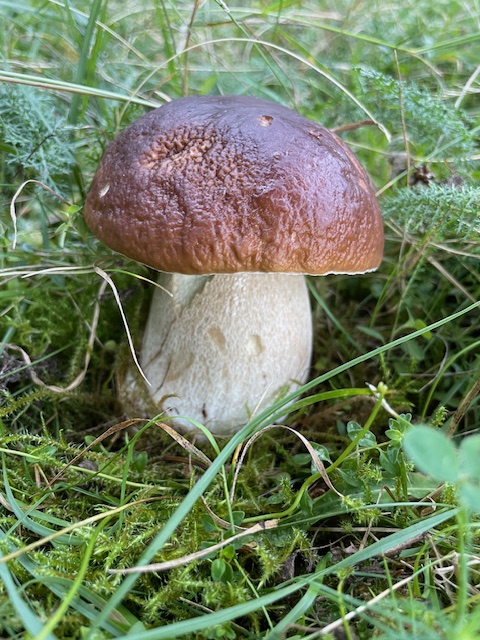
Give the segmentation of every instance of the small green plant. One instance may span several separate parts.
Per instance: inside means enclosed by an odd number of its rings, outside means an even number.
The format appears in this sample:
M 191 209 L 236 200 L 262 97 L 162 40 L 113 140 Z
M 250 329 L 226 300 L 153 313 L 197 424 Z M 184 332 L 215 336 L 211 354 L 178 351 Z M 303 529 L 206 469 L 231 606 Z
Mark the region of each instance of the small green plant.
M 374 104 L 382 114 L 382 120 L 390 130 L 398 131 L 403 120 L 413 156 L 437 161 L 457 157 L 461 160 L 467 159 L 474 153 L 476 146 L 476 132 L 462 115 L 461 111 L 448 103 L 439 99 L 428 87 L 421 88 L 414 82 L 401 82 L 391 75 L 381 73 L 371 68 L 358 70 L 358 77 L 368 104 Z M 395 141 L 397 148 L 403 149 L 404 141 L 398 136 Z
M 459 503 L 469 513 L 475 514 L 480 513 L 480 434 L 464 438 L 457 449 L 450 439 L 443 433 L 437 429 L 424 425 L 419 425 L 408 430 L 403 439 L 403 445 L 406 454 L 421 471 L 437 481 L 452 484 L 456 487 Z
M 72 133 L 68 127 L 61 103 L 54 95 L 32 87 L 2 83 L 0 87 L 0 138 L 4 148 L 8 153 L 4 155 L 3 180 L 13 183 L 29 179 L 35 179 L 56 190 L 64 192 L 75 164 L 75 146 L 71 143 Z
M 437 429 L 424 425 L 419 425 L 411 429 L 406 433 L 403 443 L 406 454 L 417 466 L 420 470 L 437 481 L 451 485 L 455 488 L 458 502 L 460 506 L 456 514 L 458 530 L 458 586 L 457 603 L 452 631 L 460 637 L 464 628 L 468 628 L 465 619 L 469 604 L 469 584 L 471 560 L 473 556 L 473 543 L 475 527 L 472 516 L 480 513 L 480 434 L 464 438 L 457 449 L 449 438 Z
M 480 188 L 474 185 L 455 186 L 433 183 L 427 187 L 402 188 L 385 198 L 383 202 L 383 212 L 386 219 L 402 226 L 407 232 L 421 235 L 426 234 L 432 241 L 441 242 L 457 238 L 461 239 L 464 249 L 468 247 L 471 251 L 474 259 L 478 251 L 478 243 L 474 241 L 478 239 L 480 214 Z

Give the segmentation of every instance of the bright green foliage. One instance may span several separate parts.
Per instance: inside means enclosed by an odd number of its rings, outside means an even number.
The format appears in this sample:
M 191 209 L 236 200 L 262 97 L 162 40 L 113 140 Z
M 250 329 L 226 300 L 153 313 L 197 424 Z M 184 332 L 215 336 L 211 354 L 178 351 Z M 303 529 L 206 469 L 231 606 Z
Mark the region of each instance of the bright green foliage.
M 368 431 L 359 439 L 358 444 L 359 446 L 369 448 L 367 447 L 375 446 L 376 442 L 375 434 L 369 431 Z M 353 441 L 358 434 L 359 434 L 363 427 L 356 422 L 350 421 L 347 425 L 347 434 Z
M 385 431 L 385 436 L 391 440 L 391 443 L 397 445 L 401 443 L 404 437 L 407 428 L 412 419 L 412 415 L 410 414 L 400 415 L 399 418 L 390 418 L 388 422 L 389 429 Z
M 29 179 L 38 180 L 56 190 L 64 191 L 67 180 L 75 163 L 74 148 L 69 142 L 72 133 L 67 126 L 61 103 L 53 95 L 35 88 L 4 83 L 0 85 L 0 143 L 5 153 L 4 180 L 13 182 Z
M 462 112 L 436 95 L 412 82 L 400 82 L 393 77 L 377 72 L 373 68 L 359 70 L 359 80 L 364 92 L 364 98 L 368 104 L 374 105 L 377 113 L 381 114 L 382 122 L 395 134 L 402 130 L 402 118 L 404 122 L 412 156 L 437 161 L 457 157 L 461 160 L 469 158 L 477 147 L 476 131 L 470 128 Z M 403 138 L 397 138 L 397 145 L 403 146 Z
M 441 432 L 426 426 L 417 426 L 406 434 L 403 440 L 403 445 L 406 453 L 421 470 L 436 480 L 441 481 L 454 483 L 458 480 L 460 472 L 460 467 L 455 448 L 448 438 Z
M 464 186 L 460 187 L 441 185 L 433 183 L 427 187 L 403 188 L 383 200 L 382 210 L 386 218 L 410 233 L 426 235 L 433 241 L 442 241 L 461 238 L 463 243 L 470 243 L 472 252 L 478 253 L 478 242 L 480 235 L 480 188 L 473 186 Z
M 459 502 L 472 513 L 480 513 L 480 435 L 467 437 L 462 441 L 458 450 L 449 438 L 441 432 L 430 427 L 420 425 L 408 431 L 403 441 L 406 454 L 417 465 L 420 470 L 437 481 L 451 483 L 457 487 Z

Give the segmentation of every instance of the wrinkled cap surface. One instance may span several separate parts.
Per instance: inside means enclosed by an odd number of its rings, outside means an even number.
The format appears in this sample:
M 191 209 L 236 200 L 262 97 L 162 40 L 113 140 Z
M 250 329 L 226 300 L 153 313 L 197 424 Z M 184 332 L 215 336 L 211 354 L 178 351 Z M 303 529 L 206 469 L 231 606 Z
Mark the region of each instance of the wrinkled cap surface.
M 375 269 L 380 263 L 383 253 L 383 227 L 379 208 L 367 174 L 349 148 L 333 133 L 284 106 L 253 97 L 231 96 L 204 96 L 177 99 L 145 115 L 124 130 L 107 148 L 94 179 L 85 204 L 85 218 L 92 231 L 110 248 L 161 271 L 195 274 L 246 272 L 289 272 L 310 274 L 359 273 Z

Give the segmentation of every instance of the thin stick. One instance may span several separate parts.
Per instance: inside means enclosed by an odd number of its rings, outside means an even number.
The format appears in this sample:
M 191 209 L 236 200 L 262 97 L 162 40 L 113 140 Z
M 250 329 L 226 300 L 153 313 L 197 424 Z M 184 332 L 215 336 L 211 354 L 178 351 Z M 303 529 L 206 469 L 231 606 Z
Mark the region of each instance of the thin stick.
M 144 373 L 137 357 L 127 319 L 125 315 L 117 289 L 112 279 L 104 270 L 97 266 L 94 267 L 95 272 L 99 275 L 109 284 L 120 312 L 121 317 L 124 325 L 128 343 L 132 358 L 140 374 L 149 387 L 151 384 Z
M 156 572 L 165 571 L 179 566 L 183 566 L 189 563 L 203 558 L 229 545 L 234 541 L 246 536 L 253 535 L 253 534 L 275 528 L 278 524 L 278 520 L 271 520 L 267 521 L 263 521 L 217 544 L 185 556 L 169 561 L 141 566 L 132 567 L 124 569 L 110 569 L 108 573 L 121 574 Z
M 357 122 L 338 126 L 330 129 L 332 132 L 337 133 L 355 130 L 364 126 L 377 126 L 377 123 L 372 120 L 364 120 Z
M 476 380 L 476 381 L 471 388 L 467 393 L 461 402 L 457 409 L 453 415 L 449 426 L 447 432 L 447 436 L 453 436 L 456 432 L 459 424 L 474 399 L 480 392 L 480 378 Z

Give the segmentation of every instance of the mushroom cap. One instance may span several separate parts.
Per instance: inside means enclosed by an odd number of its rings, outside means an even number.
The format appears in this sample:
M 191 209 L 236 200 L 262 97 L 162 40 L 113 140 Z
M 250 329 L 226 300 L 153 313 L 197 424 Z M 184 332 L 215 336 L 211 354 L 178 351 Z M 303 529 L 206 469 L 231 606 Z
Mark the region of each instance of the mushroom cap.
M 350 149 L 333 133 L 284 106 L 257 98 L 241 96 L 198 96 L 178 99 L 150 112 L 126 128 L 108 147 L 102 159 L 86 200 L 84 212 L 87 224 L 106 245 L 127 256 L 161 271 L 195 274 L 247 272 L 266 272 L 318 274 L 337 273 L 362 273 L 377 268 L 383 256 L 383 227 L 379 207 L 368 176 Z

